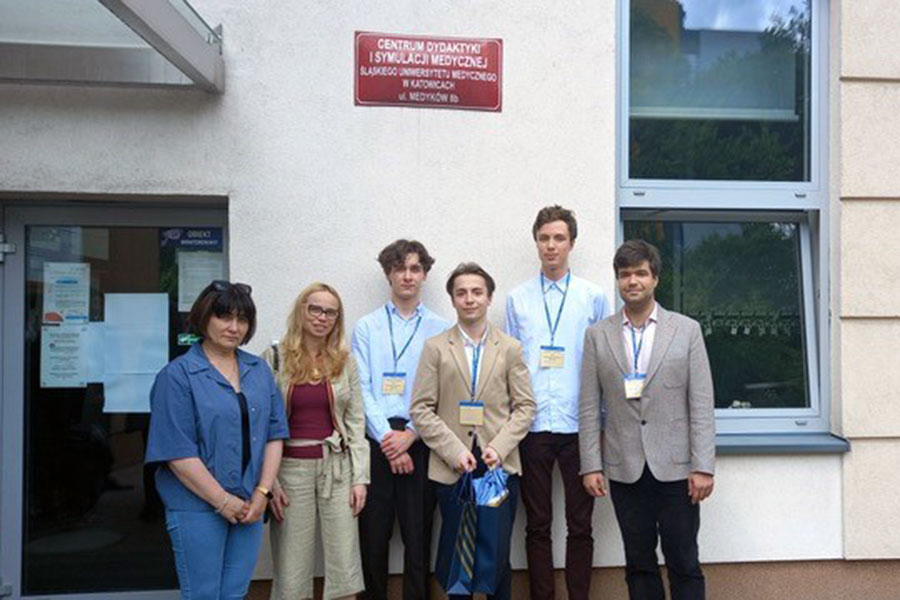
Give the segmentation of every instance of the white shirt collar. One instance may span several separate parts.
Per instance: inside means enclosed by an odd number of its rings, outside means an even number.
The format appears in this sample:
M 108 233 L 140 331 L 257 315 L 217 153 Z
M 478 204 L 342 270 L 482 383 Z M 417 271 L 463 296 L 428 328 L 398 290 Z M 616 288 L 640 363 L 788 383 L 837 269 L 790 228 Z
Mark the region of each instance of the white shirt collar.
M 457 324 L 457 328 L 463 339 L 465 345 L 473 347 L 480 346 L 484 344 L 486 340 L 489 330 L 489 324 L 485 329 L 485 331 L 480 341 L 476 344 L 467 334 L 459 324 Z
M 658 323 L 658 311 L 659 305 L 654 300 L 654 307 L 645 324 L 645 326 L 650 323 Z M 622 309 L 623 317 L 623 327 L 632 327 L 631 323 L 624 308 Z

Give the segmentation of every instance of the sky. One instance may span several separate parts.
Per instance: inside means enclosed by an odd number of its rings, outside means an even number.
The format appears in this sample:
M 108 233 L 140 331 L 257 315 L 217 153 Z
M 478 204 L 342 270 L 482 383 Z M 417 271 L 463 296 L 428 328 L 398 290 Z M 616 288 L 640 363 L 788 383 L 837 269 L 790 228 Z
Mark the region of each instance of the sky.
M 686 14 L 685 29 L 717 29 L 747 31 L 760 31 L 770 24 L 773 14 L 787 16 L 789 8 L 793 6 L 808 11 L 808 0 L 758 0 L 754 1 L 740 0 L 680 0 Z

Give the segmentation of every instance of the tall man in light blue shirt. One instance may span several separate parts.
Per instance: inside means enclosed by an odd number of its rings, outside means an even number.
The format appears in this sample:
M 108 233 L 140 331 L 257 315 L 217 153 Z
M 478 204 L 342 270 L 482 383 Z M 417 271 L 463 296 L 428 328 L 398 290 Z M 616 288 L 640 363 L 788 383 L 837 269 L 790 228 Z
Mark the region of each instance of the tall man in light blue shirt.
M 432 520 L 435 504 L 434 493 L 427 474 L 429 450 L 419 438 L 409 419 L 409 406 L 416 371 L 425 340 L 448 329 L 452 324 L 428 309 L 421 302 L 422 286 L 434 261 L 420 242 L 400 239 L 385 247 L 378 257 L 390 287 L 390 301 L 359 320 L 353 331 L 352 350 L 358 365 L 366 418 L 366 430 L 370 446 L 371 483 L 368 490 L 367 504 L 359 519 L 362 561 L 367 599 L 386 600 L 387 593 L 389 543 L 397 515 L 404 546 L 404 600 L 428 599 Z
M 531 430 L 521 445 L 523 468 L 521 491 L 527 515 L 526 542 L 531 599 L 549 600 L 555 597 L 551 534 L 552 516 L 552 474 L 554 462 L 558 462 L 564 486 L 567 529 L 566 582 L 569 600 L 586 600 L 589 595 L 593 552 L 592 519 L 593 499 L 583 487 L 579 473 L 578 418 L 581 362 L 585 331 L 588 326 L 605 318 L 611 312 L 606 297 L 597 285 L 572 275 L 567 261 L 577 236 L 577 223 L 573 212 L 554 204 L 539 211 L 532 230 L 541 264 L 540 274 L 510 291 L 507 300 L 506 321 L 508 333 L 521 342 L 530 373 L 537 411 Z

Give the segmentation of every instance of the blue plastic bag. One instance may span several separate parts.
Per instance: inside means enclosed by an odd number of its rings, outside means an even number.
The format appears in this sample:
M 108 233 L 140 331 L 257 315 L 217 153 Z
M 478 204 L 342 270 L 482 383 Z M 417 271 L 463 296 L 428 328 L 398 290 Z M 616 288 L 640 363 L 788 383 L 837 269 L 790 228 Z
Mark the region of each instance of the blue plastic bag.
M 508 474 L 501 468 L 496 468 L 488 471 L 483 477 L 471 480 L 474 490 L 476 506 L 498 507 L 505 501 L 509 493 L 507 486 Z

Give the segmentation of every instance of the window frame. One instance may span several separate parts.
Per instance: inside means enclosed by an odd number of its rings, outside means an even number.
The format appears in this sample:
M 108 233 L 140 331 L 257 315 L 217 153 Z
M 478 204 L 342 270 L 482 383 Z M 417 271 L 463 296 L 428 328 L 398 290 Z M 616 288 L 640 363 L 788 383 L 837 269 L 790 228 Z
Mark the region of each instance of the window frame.
M 619 0 L 617 8 L 619 28 L 617 71 L 618 92 L 617 129 L 617 179 L 621 206 L 647 207 L 646 201 L 665 207 L 721 208 L 721 201 L 717 199 L 722 190 L 741 191 L 739 200 L 752 203 L 754 208 L 782 210 L 807 210 L 820 208 L 827 180 L 827 121 L 824 117 L 827 113 L 828 81 L 826 67 L 828 63 L 828 21 L 827 0 L 811 0 L 810 83 L 810 123 L 809 127 L 810 173 L 809 181 L 698 180 L 634 179 L 629 177 L 630 157 L 629 149 L 630 133 L 630 0 Z M 764 193 L 772 198 L 759 198 Z M 631 189 L 632 195 L 623 192 Z
M 810 407 L 802 409 L 716 409 L 717 431 L 723 434 L 824 433 L 831 431 L 830 288 L 829 133 L 829 0 L 811 0 L 809 165 L 810 181 L 679 180 L 633 179 L 629 178 L 630 112 L 630 0 L 620 0 L 617 4 L 618 38 L 616 68 L 617 93 L 616 98 L 616 178 L 617 243 L 624 241 L 625 220 L 732 221 L 792 221 L 800 224 L 800 259 L 806 364 Z

